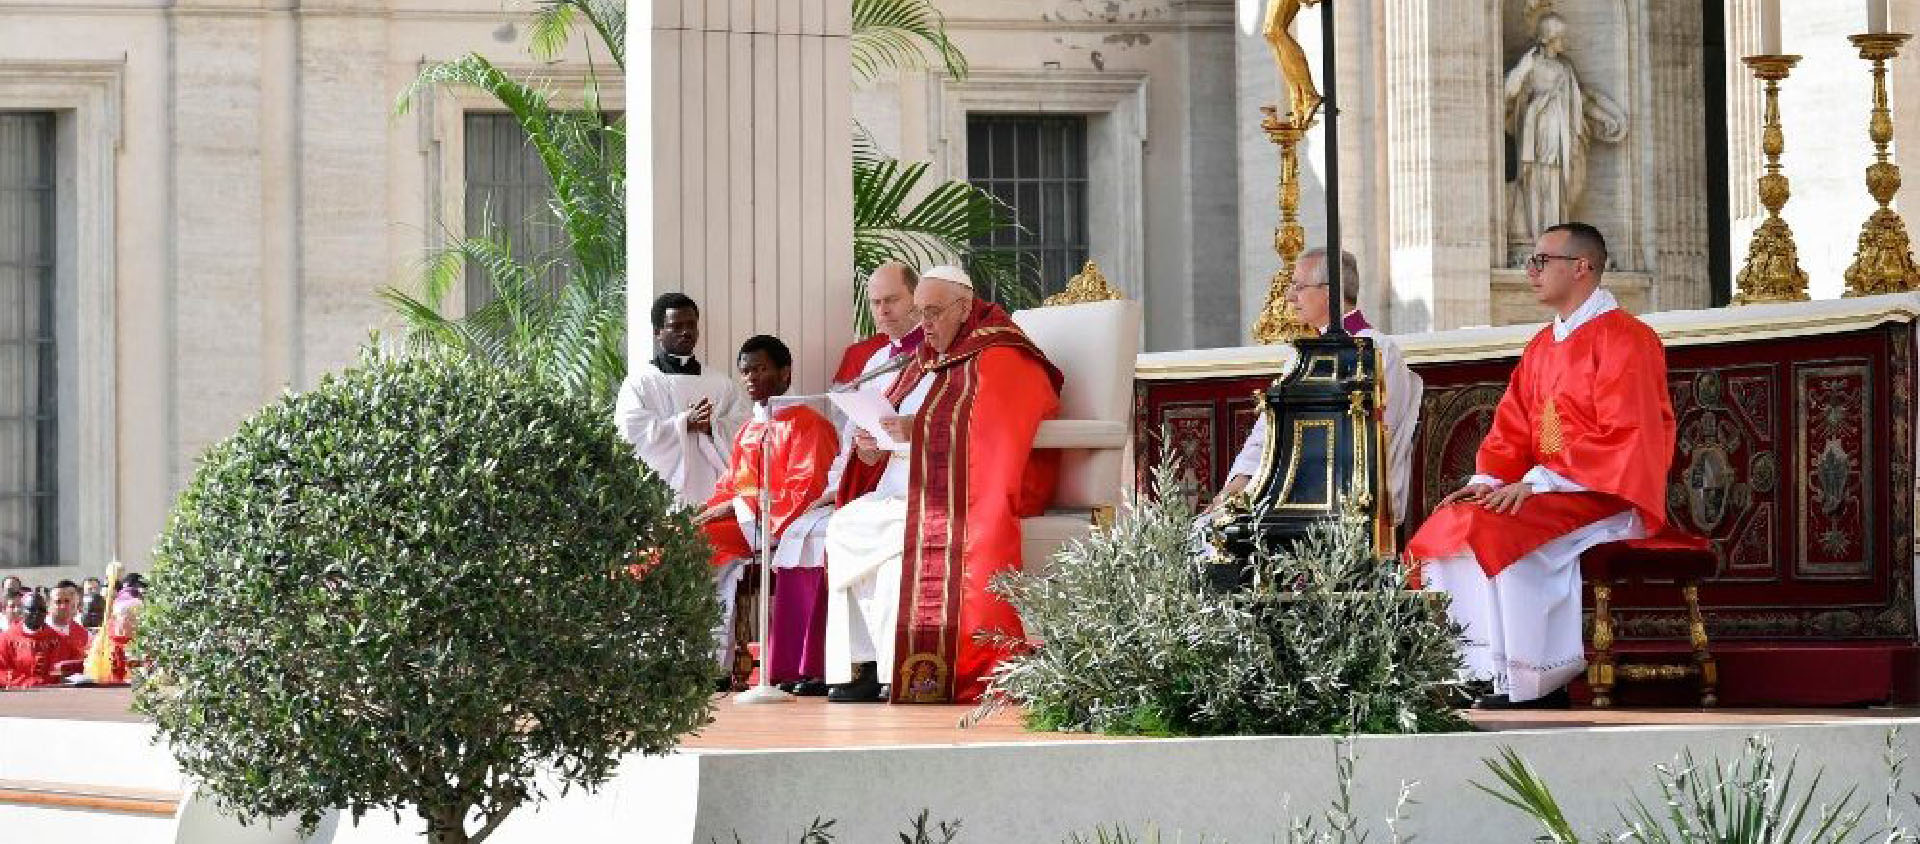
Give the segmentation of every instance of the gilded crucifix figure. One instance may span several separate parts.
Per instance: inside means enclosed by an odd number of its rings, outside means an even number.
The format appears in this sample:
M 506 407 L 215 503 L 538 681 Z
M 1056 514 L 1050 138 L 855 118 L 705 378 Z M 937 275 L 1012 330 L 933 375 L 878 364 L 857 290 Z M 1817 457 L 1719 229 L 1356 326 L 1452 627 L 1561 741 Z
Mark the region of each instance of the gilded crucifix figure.
M 1259 32 L 1271 47 L 1276 65 L 1287 89 L 1291 120 L 1294 126 L 1304 128 L 1312 123 L 1322 99 L 1314 84 L 1304 51 L 1290 32 L 1291 24 L 1302 7 L 1315 5 L 1322 0 L 1238 0 L 1240 21 L 1250 34 L 1254 22 L 1259 21 Z

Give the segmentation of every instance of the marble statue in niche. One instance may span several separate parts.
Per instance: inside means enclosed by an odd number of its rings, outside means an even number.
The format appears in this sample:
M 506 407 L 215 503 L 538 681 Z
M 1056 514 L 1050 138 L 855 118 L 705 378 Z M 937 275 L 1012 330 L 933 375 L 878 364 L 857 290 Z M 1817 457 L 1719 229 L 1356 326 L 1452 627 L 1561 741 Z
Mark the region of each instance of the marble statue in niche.
M 1550 226 L 1572 219 L 1585 185 L 1590 142 L 1619 143 L 1627 134 L 1628 114 L 1608 97 L 1582 84 L 1565 51 L 1570 27 L 1559 15 L 1548 11 L 1537 19 L 1532 46 L 1508 70 L 1503 84 L 1505 127 L 1512 141 L 1512 166 L 1507 201 L 1507 236 L 1511 266 L 1521 266 L 1537 237 Z

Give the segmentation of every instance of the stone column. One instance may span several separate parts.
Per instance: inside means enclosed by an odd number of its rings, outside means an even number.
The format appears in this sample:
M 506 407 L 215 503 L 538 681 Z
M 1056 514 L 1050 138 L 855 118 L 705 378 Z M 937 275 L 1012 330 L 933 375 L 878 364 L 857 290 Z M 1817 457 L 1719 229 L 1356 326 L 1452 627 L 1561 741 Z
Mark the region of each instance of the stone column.
M 1843 273 L 1853 260 L 1860 227 L 1875 206 L 1864 184 L 1864 170 L 1873 158 L 1868 133 L 1871 90 L 1870 66 L 1845 37 L 1866 30 L 1864 4 L 1813 4 L 1782 2 L 1783 52 L 1805 56 L 1781 88 L 1780 107 L 1787 148 L 1782 160 L 1794 196 L 1783 212 L 1799 246 L 1801 265 L 1809 275 L 1809 292 L 1813 299 L 1838 298 L 1845 288 Z M 1735 240 L 1733 253 L 1735 272 L 1745 261 L 1747 241 Z M 1754 187 L 1750 181 L 1731 190 L 1752 194 Z M 1758 156 L 1757 143 L 1742 153 Z
M 1190 245 L 1189 267 L 1192 286 L 1187 319 L 1191 334 L 1171 345 L 1163 341 L 1157 347 L 1194 349 L 1240 345 L 1246 327 L 1236 324 L 1244 310 L 1239 283 L 1240 207 L 1233 187 L 1241 183 L 1235 144 L 1235 122 L 1253 119 L 1239 113 L 1235 92 L 1234 44 L 1236 40 L 1231 4 L 1190 2 L 1181 11 L 1185 85 L 1187 104 L 1182 192 L 1190 209 L 1182 242 Z M 1146 290 L 1150 297 L 1156 292 L 1150 284 Z
M 1396 296 L 1392 325 L 1397 332 L 1439 330 L 1490 323 L 1489 270 L 1498 256 L 1496 203 L 1499 199 L 1499 106 L 1495 99 L 1498 88 L 1501 34 L 1497 9 L 1492 0 L 1385 0 L 1386 82 L 1391 112 L 1387 117 L 1389 211 L 1392 235 L 1391 270 Z
M 179 490 L 194 469 L 193 456 L 232 432 L 239 421 L 259 406 L 269 352 L 263 335 L 262 254 L 262 112 L 270 105 L 261 96 L 262 20 L 257 10 L 196 2 L 176 5 L 168 16 L 169 96 L 173 106 L 167 218 L 171 250 L 167 267 L 154 274 L 168 281 L 170 393 L 183 399 L 168 401 L 166 424 L 170 432 L 169 490 Z M 264 123 L 270 132 L 279 116 Z
M 738 344 L 755 333 L 778 335 L 795 351 L 795 391 L 814 392 L 825 387 L 842 348 L 852 340 L 851 133 L 849 45 L 850 7 L 844 0 L 660 0 L 631 6 L 629 65 L 638 76 L 630 86 L 630 360 L 651 357 L 649 304 L 660 291 L 681 290 L 699 302 L 703 315 L 702 360 L 729 367 Z
M 1700 9 L 1694 4 L 1651 2 L 1645 6 L 1648 62 L 1635 113 L 1650 116 L 1635 145 L 1648 168 L 1642 212 L 1648 237 L 1640 244 L 1653 280 L 1649 311 L 1700 309 L 1712 306 L 1708 259 L 1708 210 L 1705 196 L 1702 25 Z M 1741 67 L 1746 80 L 1751 84 L 1751 72 Z

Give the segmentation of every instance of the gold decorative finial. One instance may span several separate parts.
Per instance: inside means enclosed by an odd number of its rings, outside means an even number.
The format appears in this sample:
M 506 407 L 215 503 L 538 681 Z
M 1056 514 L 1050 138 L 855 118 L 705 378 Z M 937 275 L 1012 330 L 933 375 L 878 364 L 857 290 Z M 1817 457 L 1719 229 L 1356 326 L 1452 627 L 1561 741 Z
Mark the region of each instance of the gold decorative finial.
M 1290 31 L 1292 23 L 1302 7 L 1315 6 L 1321 0 L 1265 0 L 1265 10 L 1262 18 L 1261 35 L 1271 49 L 1275 63 L 1288 94 L 1290 123 L 1304 130 L 1314 122 L 1323 98 L 1316 89 L 1309 64 L 1303 50 Z
M 1904 220 L 1889 207 L 1901 184 L 1900 168 L 1889 160 L 1888 147 L 1893 138 L 1893 122 L 1886 89 L 1886 62 L 1898 56 L 1900 47 L 1911 35 L 1898 33 L 1876 33 L 1850 36 L 1850 40 L 1859 50 L 1861 57 L 1873 63 L 1874 103 L 1870 121 L 1870 138 L 1875 144 L 1875 161 L 1866 170 L 1868 190 L 1879 205 L 1862 228 L 1854 262 L 1845 273 L 1848 296 L 1865 296 L 1914 290 L 1920 283 L 1920 270 L 1916 269 Z
M 1057 306 L 1124 299 L 1122 295 L 1110 285 L 1094 260 L 1085 261 L 1082 272 L 1072 277 L 1062 292 L 1045 298 L 1043 306 Z
M 1281 118 L 1276 107 L 1266 106 L 1261 109 L 1265 116 L 1261 126 L 1278 149 L 1281 161 L 1278 198 L 1280 221 L 1274 233 L 1274 248 L 1280 259 L 1280 269 L 1271 277 L 1266 302 L 1253 330 L 1254 339 L 1261 344 L 1278 344 L 1316 335 L 1315 331 L 1300 318 L 1286 297 L 1296 261 L 1305 248 L 1305 233 L 1297 218 L 1300 199 L 1299 168 L 1297 147 L 1312 122 L 1300 126 L 1295 120 Z
M 1769 215 L 1753 233 L 1746 265 L 1738 276 L 1739 292 L 1734 301 L 1738 304 L 1803 301 L 1808 299 L 1808 277 L 1798 263 L 1797 248 L 1790 228 L 1779 213 L 1790 197 L 1789 183 L 1780 166 L 1780 156 L 1784 150 L 1784 136 L 1778 108 L 1779 82 L 1788 76 L 1801 57 L 1792 55 L 1754 55 L 1742 59 L 1764 83 L 1764 113 L 1762 150 L 1766 157 L 1765 173 L 1757 179 L 1759 198 Z

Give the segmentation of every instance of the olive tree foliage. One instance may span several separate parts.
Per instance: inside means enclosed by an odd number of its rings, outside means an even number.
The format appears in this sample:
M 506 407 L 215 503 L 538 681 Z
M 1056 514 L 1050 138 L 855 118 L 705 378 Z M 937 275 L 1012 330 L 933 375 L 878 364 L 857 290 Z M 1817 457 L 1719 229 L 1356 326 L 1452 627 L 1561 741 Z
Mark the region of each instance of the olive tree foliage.
M 1157 466 L 1150 491 L 1131 494 L 1115 525 L 1063 547 L 1044 572 L 1013 573 L 997 578 L 993 588 L 1019 611 L 1027 638 L 1004 642 L 1019 654 L 997 666 L 982 713 L 1009 702 L 1023 703 L 1031 729 L 1162 735 L 1415 733 L 1464 729 L 1465 723 L 1450 705 L 1459 687 L 1460 631 L 1432 595 L 1408 589 L 1408 571 L 1396 559 L 1375 556 L 1362 526 L 1343 521 L 1315 526 L 1291 547 L 1259 550 L 1250 561 L 1263 588 L 1223 594 L 1207 586 L 1209 562 L 1194 553 L 1194 511 L 1182 492 L 1171 456 Z
M 675 508 L 669 488 L 640 466 L 587 396 L 562 394 L 523 370 L 496 368 L 451 351 L 394 358 L 374 357 L 266 408 L 206 453 L 159 540 L 139 649 L 153 667 L 136 693 L 135 708 L 151 716 L 183 769 L 242 819 L 294 815 L 311 825 L 326 811 L 420 813 L 435 844 L 483 841 L 512 810 L 543 798 L 539 781 L 590 788 L 608 779 L 628 753 L 662 754 L 711 717 L 712 630 L 718 619 L 701 538 Z

